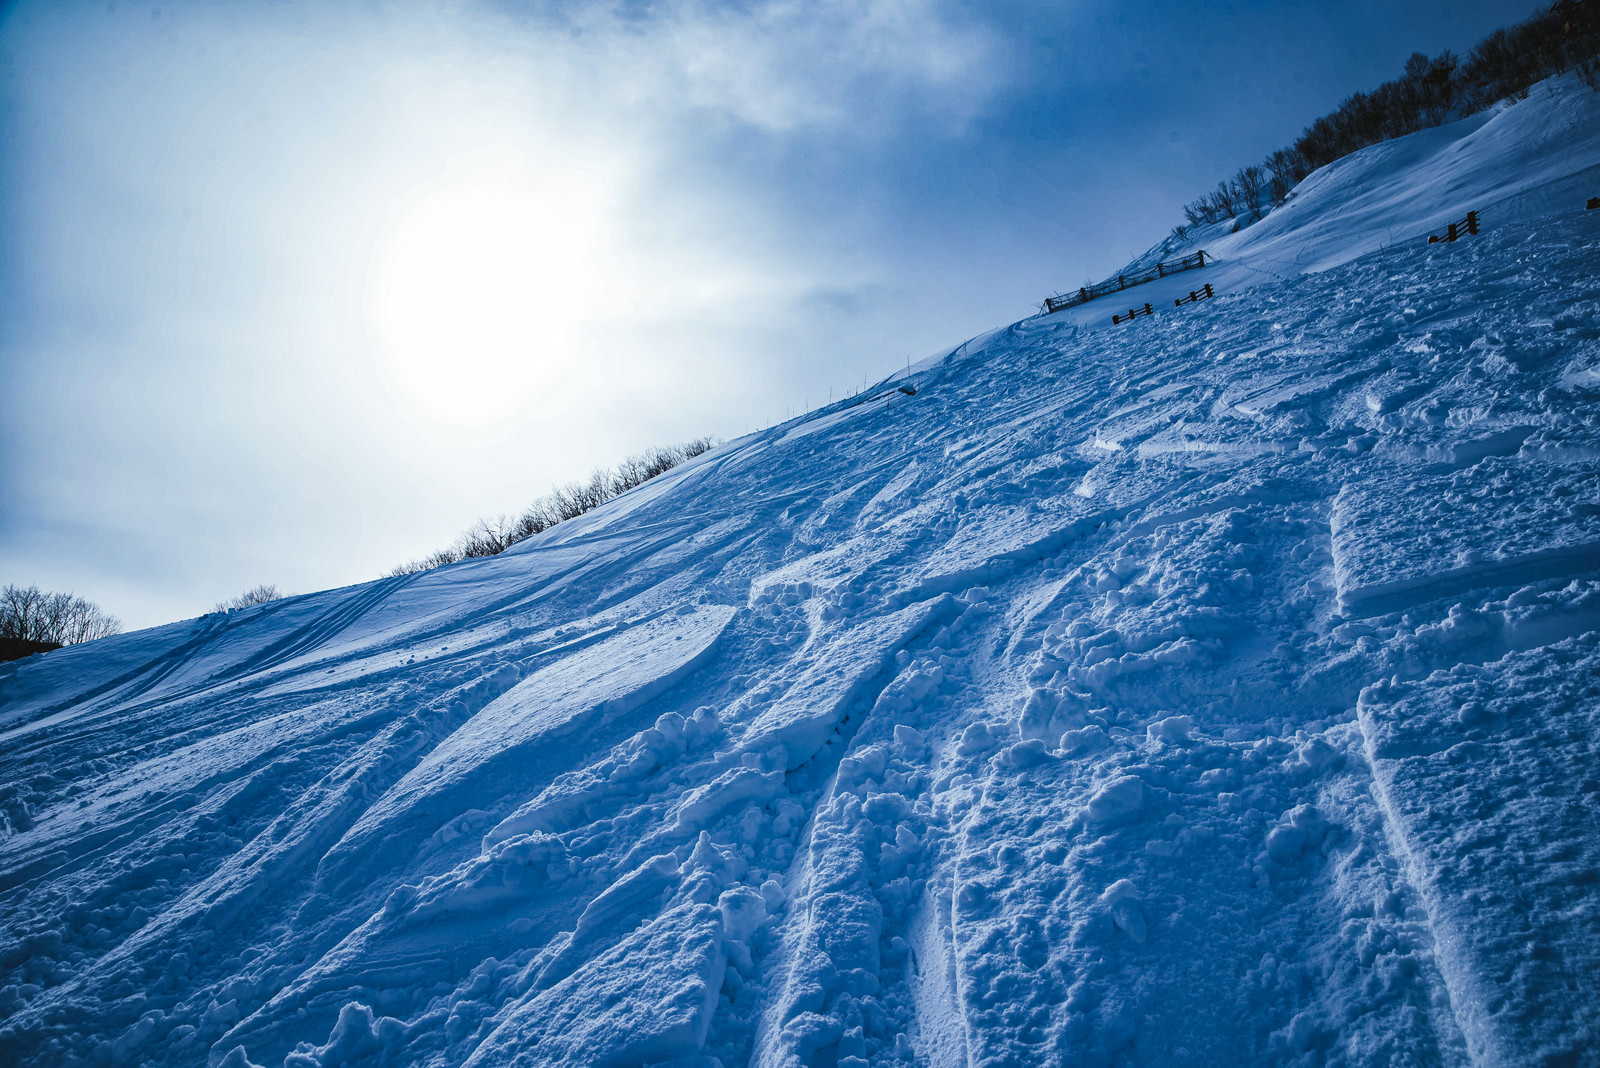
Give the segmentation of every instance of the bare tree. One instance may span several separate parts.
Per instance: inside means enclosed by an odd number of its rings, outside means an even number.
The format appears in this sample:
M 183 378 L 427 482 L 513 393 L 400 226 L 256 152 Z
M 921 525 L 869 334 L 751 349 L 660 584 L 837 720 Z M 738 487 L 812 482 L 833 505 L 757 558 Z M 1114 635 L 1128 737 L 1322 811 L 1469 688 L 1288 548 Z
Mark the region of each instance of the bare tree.
M 515 543 L 518 521 L 505 515 L 491 519 L 481 519 L 458 542 L 456 548 L 461 558 L 470 558 L 496 555 Z
M 638 454 L 623 460 L 612 475 L 611 488 L 613 495 L 619 495 L 647 481 L 650 476 L 644 458 Z
M 603 504 L 613 496 L 609 487 L 611 479 L 610 472 L 602 467 L 596 467 L 591 473 L 589 480 L 583 485 L 582 500 L 585 505 L 585 511 L 591 510 Z
M 1448 49 L 1430 60 L 1418 83 L 1418 102 L 1427 125 L 1434 126 L 1442 124 L 1449 116 L 1456 103 L 1456 73 L 1460 65 L 1460 59 Z
M 1266 167 L 1270 175 L 1269 197 L 1273 206 L 1280 206 L 1287 200 L 1289 192 L 1308 172 L 1305 160 L 1293 148 L 1276 150 L 1267 157 Z
M 1266 177 L 1265 169 L 1257 165 L 1250 165 L 1241 169 L 1234 180 L 1240 203 L 1240 213 L 1248 212 L 1252 218 L 1259 220 L 1261 216 L 1261 196 Z
M 23 587 L 7 585 L 0 592 L 0 637 L 56 645 L 78 644 L 121 632 L 121 622 L 92 603 L 70 594 L 42 592 L 37 586 Z
M 554 508 L 548 495 L 537 500 L 522 514 L 518 521 L 516 536 L 519 541 L 558 524 L 561 520 Z
M 1236 218 L 1238 211 L 1235 205 L 1234 190 L 1228 181 L 1223 180 L 1209 196 L 1208 200 L 1218 219 L 1225 217 L 1229 219 Z
M 213 612 L 227 612 L 270 602 L 284 598 L 286 595 L 279 591 L 275 584 L 261 584 L 247 590 L 235 597 L 218 602 L 213 608 Z
M 554 512 L 562 522 L 575 518 L 586 511 L 584 500 L 585 488 L 581 482 L 572 482 L 565 485 L 552 488 L 548 498 L 552 505 Z

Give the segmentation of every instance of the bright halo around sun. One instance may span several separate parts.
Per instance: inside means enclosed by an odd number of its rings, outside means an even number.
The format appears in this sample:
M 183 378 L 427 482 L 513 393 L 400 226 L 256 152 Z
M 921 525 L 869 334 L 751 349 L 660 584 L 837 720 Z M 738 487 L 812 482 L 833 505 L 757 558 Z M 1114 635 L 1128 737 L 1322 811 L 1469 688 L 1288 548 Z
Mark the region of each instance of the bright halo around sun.
M 467 181 L 432 191 L 403 208 L 379 251 L 369 291 L 368 316 L 384 375 L 408 403 L 433 420 L 452 423 L 497 420 L 538 403 L 537 389 L 553 383 L 571 362 L 584 326 L 598 308 L 600 293 L 599 265 L 605 241 L 606 219 L 600 194 L 577 179 Z

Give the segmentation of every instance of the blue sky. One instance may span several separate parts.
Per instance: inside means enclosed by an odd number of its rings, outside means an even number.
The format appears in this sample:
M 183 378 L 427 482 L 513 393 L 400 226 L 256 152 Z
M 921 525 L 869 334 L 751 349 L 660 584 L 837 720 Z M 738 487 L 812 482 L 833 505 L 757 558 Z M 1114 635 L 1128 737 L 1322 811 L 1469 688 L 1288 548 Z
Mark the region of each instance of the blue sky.
M 136 627 L 187 617 L 259 581 L 300 592 L 364 580 L 449 542 L 478 516 L 517 511 L 549 487 L 646 447 L 708 433 L 733 437 L 1033 310 L 1044 294 L 1108 274 L 1181 221 L 1181 204 L 1293 137 L 1346 94 L 1395 76 L 1411 51 L 1465 50 L 1487 31 L 1529 14 L 1531 3 L 1018 3 L 983 6 L 912 0 L 607 3 L 22 3 L 0 17 L 0 579 L 86 595 Z

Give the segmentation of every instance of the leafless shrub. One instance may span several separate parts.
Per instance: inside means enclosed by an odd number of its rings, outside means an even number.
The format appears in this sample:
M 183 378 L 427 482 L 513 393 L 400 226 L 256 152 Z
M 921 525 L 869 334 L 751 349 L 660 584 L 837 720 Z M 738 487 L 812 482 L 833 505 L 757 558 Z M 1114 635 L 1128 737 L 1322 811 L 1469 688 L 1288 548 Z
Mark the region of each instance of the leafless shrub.
M 720 441 L 711 435 L 693 439 L 683 445 L 682 450 L 685 458 L 692 458 L 704 454 L 717 446 Z
M 437 551 L 425 557 L 402 564 L 394 568 L 388 573 L 388 577 L 397 577 L 435 568 L 458 562 L 463 557 L 453 548 Z
M 275 584 L 260 584 L 235 597 L 219 602 L 213 608 L 213 612 L 226 612 L 259 605 L 284 598 L 286 595 L 279 591 Z
M 652 448 L 622 460 L 614 470 L 597 466 L 587 479 L 554 487 L 519 516 L 480 520 L 449 548 L 391 569 L 389 577 L 406 575 L 471 558 L 496 555 L 516 543 L 570 519 L 576 518 L 629 490 L 720 444 L 718 439 L 707 435 L 676 446 Z

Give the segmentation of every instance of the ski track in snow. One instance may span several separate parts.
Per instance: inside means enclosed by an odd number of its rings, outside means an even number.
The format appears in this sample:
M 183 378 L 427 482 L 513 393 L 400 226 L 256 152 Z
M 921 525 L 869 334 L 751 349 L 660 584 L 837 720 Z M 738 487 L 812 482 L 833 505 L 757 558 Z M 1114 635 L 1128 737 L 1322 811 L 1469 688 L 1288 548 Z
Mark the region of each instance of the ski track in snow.
M 1318 274 L 1297 274 L 1110 330 L 1070 316 L 1026 320 L 924 362 L 875 392 L 729 444 L 500 556 L 129 634 L 0 667 L 0 1060 L 7 1064 L 310 1065 L 1491 1065 L 1600 1064 L 1600 460 L 1600 214 L 1568 211 L 1495 225 L 1461 244 L 1328 251 L 1330 218 L 1314 215 Z M 1313 182 L 1437 156 L 1431 130 Z M 1506 152 L 1514 108 L 1455 132 Z M 1519 104 L 1549 129 L 1550 99 Z M 1262 247 L 1287 248 L 1288 213 Z

